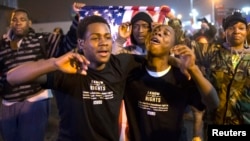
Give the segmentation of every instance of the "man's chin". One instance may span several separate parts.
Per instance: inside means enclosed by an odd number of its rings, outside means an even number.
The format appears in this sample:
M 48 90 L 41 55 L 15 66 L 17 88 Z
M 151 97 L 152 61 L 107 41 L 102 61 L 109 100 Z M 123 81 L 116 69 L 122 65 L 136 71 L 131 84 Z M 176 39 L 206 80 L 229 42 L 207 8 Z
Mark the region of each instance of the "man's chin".
M 24 34 L 25 33 L 21 32 L 22 33 L 18 32 L 14 34 L 16 35 L 15 36 L 20 38 L 24 36 Z
M 109 61 L 110 57 L 111 56 L 107 57 L 102 57 L 98 59 L 100 63 L 107 63 Z

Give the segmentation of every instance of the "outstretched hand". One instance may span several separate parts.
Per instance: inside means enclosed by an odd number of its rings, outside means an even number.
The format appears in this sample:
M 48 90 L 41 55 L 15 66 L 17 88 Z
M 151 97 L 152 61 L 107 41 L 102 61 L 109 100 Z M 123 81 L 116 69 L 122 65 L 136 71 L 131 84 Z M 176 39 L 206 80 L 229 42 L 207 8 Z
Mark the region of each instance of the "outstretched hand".
M 63 72 L 68 73 L 75 74 L 73 73 L 78 73 L 83 75 L 87 75 L 87 72 L 88 66 L 90 63 L 84 56 L 77 53 L 71 52 L 68 53 L 56 59 L 56 61 L 54 62 L 57 69 Z

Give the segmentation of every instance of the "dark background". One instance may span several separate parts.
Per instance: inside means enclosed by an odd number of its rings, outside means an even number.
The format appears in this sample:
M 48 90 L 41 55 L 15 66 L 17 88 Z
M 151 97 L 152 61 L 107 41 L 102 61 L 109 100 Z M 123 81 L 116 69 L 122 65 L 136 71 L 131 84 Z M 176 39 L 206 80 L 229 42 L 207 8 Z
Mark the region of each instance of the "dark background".
M 9 20 L 11 15 L 11 10 L 12 12 L 13 8 L 5 7 L 7 6 L 1 6 L 0 4 L 0 33 L 1 33 L 0 35 L 6 31 L 9 24 Z

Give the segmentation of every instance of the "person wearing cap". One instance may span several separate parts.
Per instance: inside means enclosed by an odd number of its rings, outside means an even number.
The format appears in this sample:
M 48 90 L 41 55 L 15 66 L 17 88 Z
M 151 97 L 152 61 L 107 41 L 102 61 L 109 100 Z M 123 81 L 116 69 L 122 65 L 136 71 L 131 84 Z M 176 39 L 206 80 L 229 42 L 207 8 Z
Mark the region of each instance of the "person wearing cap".
M 197 63 L 202 69 L 204 74 L 210 81 L 214 86 L 217 90 L 220 101 L 219 107 L 215 110 L 212 111 L 206 110 L 205 119 L 204 117 L 205 127 L 205 135 L 207 131 L 206 125 L 212 124 L 221 125 L 231 125 L 250 124 L 250 75 L 249 71 L 250 65 L 250 52 L 249 47 L 246 46 L 245 43 L 247 35 L 247 21 L 238 10 L 232 14 L 223 19 L 222 25 L 225 32 L 225 42 L 220 44 L 216 43 L 210 44 L 197 44 L 192 46 L 196 56 Z M 175 49 L 183 53 L 184 49 L 180 47 L 176 47 Z M 208 136 L 204 136 L 205 139 Z
M 101 16 L 94 15 L 85 18 L 80 21 L 78 28 L 78 46 L 83 49 L 84 55 L 74 52 L 70 52 L 57 58 L 43 59 L 23 64 L 7 73 L 5 84 L 9 85 L 3 88 L 7 91 L 9 86 L 17 85 L 28 82 L 38 83 L 47 88 L 56 89 L 65 93 L 64 97 L 65 108 L 65 119 L 67 123 L 60 135 L 64 135 L 58 140 L 79 141 L 118 141 L 118 120 L 119 108 L 121 101 L 126 95 L 124 89 L 129 83 L 133 90 L 134 95 L 127 89 L 128 94 L 132 97 L 131 101 L 132 107 L 136 101 L 140 102 L 140 106 L 129 111 L 130 119 L 137 123 L 130 122 L 134 130 L 130 130 L 134 137 L 130 141 L 158 141 L 163 140 L 174 141 L 178 141 L 182 125 L 182 115 L 187 104 L 191 103 L 201 110 L 206 107 L 213 108 L 218 104 L 218 98 L 215 89 L 212 85 L 203 75 L 195 63 L 195 56 L 191 49 L 186 52 L 176 54 L 185 57 L 180 63 L 184 64 L 192 79 L 188 79 L 182 73 L 179 68 L 172 66 L 168 63 L 169 52 L 175 44 L 175 34 L 173 29 L 166 25 L 157 26 L 156 28 L 147 39 L 148 58 L 138 55 L 125 54 L 111 55 L 112 41 L 112 37 L 110 28 L 107 21 Z M 134 117 L 140 115 L 138 122 Z M 128 79 L 133 81 L 133 83 L 127 82 Z M 160 87 L 162 83 L 166 87 Z M 150 131 L 145 134 L 145 130 Z M 137 129 L 141 130 L 138 134 Z M 151 118 L 153 122 L 149 122 Z M 71 82 L 78 82 L 73 84 Z M 152 83 L 154 85 L 147 85 Z M 136 128 L 137 124 L 139 128 Z
M 153 20 L 151 16 L 148 13 L 144 12 L 141 11 L 141 12 L 136 13 L 132 18 L 130 22 L 126 22 L 121 24 L 119 27 L 118 32 L 118 36 L 115 42 L 112 52 L 114 54 L 124 53 L 137 54 L 146 54 L 145 47 L 145 39 L 149 32 L 151 32 L 151 27 Z M 123 48 L 123 44 L 128 40 L 126 39 L 130 39 L 131 43 L 132 44 Z
M 118 29 L 118 35 L 113 45 L 112 53 L 115 54 L 124 53 L 137 54 L 142 55 L 146 55 L 145 46 L 145 39 L 147 35 L 151 32 L 153 26 L 159 23 L 155 22 L 149 13 L 145 11 L 139 11 L 131 18 L 130 22 L 125 22 L 120 25 Z M 162 5 L 160 8 L 160 13 L 158 21 L 163 21 L 165 17 L 166 18 L 171 19 L 175 18 L 175 17 L 170 7 L 166 5 Z M 129 39 L 130 41 L 129 45 L 125 46 L 124 45 Z

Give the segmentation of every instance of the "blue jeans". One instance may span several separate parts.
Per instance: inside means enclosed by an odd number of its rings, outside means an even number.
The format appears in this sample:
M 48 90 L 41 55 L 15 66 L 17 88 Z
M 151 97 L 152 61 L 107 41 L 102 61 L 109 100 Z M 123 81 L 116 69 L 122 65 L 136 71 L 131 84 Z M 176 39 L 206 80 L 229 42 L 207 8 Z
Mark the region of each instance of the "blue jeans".
M 50 109 L 50 99 L 40 100 L 42 101 L 31 102 L 25 101 L 16 103 L 10 106 L 6 106 L 2 104 L 1 103 L 0 112 L 0 132 L 4 141 L 44 141 L 45 133 L 47 126 Z

